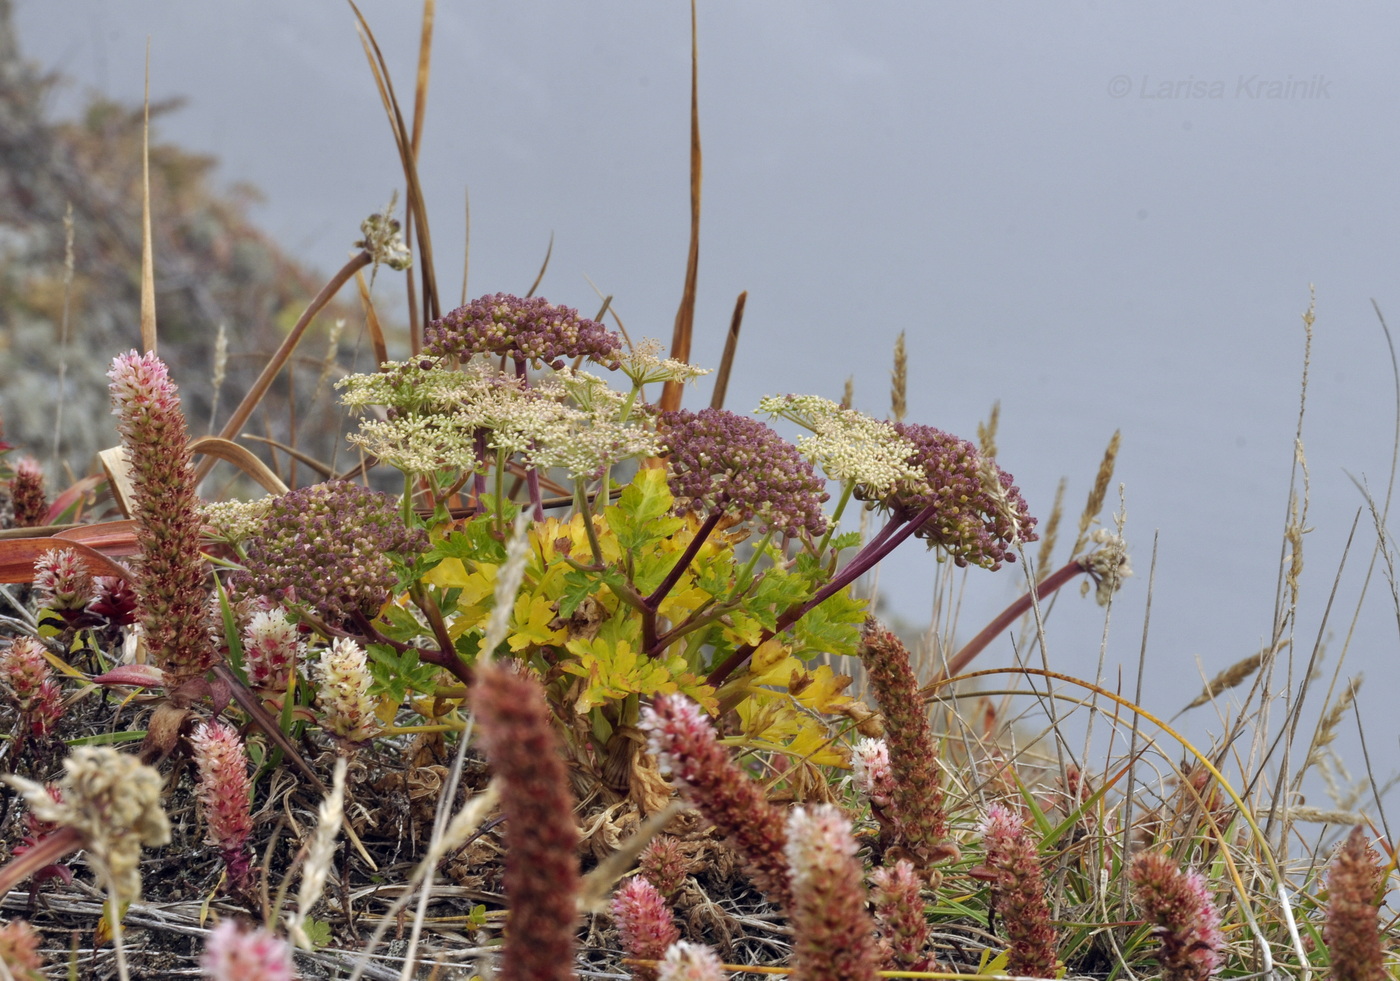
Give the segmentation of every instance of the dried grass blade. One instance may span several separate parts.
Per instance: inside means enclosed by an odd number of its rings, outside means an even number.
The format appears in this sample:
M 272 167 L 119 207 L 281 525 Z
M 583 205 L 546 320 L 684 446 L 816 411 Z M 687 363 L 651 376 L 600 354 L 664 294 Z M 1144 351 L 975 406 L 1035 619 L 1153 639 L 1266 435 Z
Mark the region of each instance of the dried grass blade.
M 407 207 L 411 214 L 411 223 L 415 224 L 418 243 L 417 257 L 423 290 L 422 310 L 424 322 L 438 319 L 440 311 L 433 266 L 433 257 L 425 204 L 417 170 L 413 139 L 399 107 L 383 54 L 367 21 L 353 0 L 348 1 L 357 19 L 362 42 L 394 136 L 406 182 Z
M 682 361 L 689 361 L 693 334 L 698 267 L 702 173 L 702 158 L 698 111 L 698 44 L 696 7 L 695 0 L 691 0 L 692 66 L 691 76 L 690 191 L 691 215 L 690 238 L 684 289 L 680 305 L 677 312 L 669 356 Z M 680 407 L 683 391 L 682 383 L 671 379 L 665 383 L 659 403 L 661 411 L 675 410 Z
M 387 345 L 380 321 L 374 306 L 368 283 L 360 269 L 355 277 L 361 303 L 365 313 L 366 325 L 374 355 L 376 365 L 382 364 L 388 360 Z M 419 332 L 414 331 L 412 336 L 417 337 Z
M 747 291 L 742 291 L 737 298 L 712 394 L 711 408 L 722 409 L 727 393 L 727 388 L 736 354 L 739 335 L 747 299 Z
M 193 440 L 190 444 L 191 452 L 222 460 L 240 469 L 270 493 L 280 495 L 288 492 L 287 486 L 259 459 L 248 449 L 232 441 L 217 437 L 210 436 Z
M 149 119 L 150 41 L 148 37 L 146 57 L 145 89 L 143 107 L 142 165 L 143 181 L 142 208 L 142 254 L 140 320 L 142 346 L 144 351 L 155 353 L 157 348 L 157 332 L 154 285 L 149 154 Z
M 1277 644 L 1265 647 L 1253 654 L 1244 658 L 1220 672 L 1208 681 L 1199 695 L 1182 708 L 1182 712 L 1201 706 L 1214 699 L 1216 695 L 1236 687 L 1250 677 L 1267 658 L 1281 651 L 1292 643 L 1288 640 L 1282 640 Z
M 320 291 L 270 359 L 218 435 L 223 438 L 232 440 L 238 436 L 242 428 L 300 341 L 315 316 L 356 272 L 372 263 L 372 257 L 368 251 L 361 251 L 348 262 Z M 205 478 L 215 461 L 209 457 L 196 464 L 195 474 L 197 481 Z
M 335 472 L 333 468 L 322 461 L 280 441 L 271 438 L 249 433 L 243 435 L 243 439 L 259 442 L 281 451 L 298 462 L 311 468 L 323 479 L 330 479 Z
M 89 564 L 90 571 L 98 575 L 115 576 L 130 582 L 136 581 L 134 575 L 127 567 L 86 544 L 57 537 L 0 540 L 0 583 L 28 583 L 34 580 L 34 562 L 48 552 L 57 549 L 71 549 L 82 555 Z
M 543 279 L 547 270 L 552 254 L 552 249 L 554 242 L 554 233 L 551 231 L 545 255 L 542 263 L 537 275 L 526 293 L 526 297 L 532 297 L 535 293 Z

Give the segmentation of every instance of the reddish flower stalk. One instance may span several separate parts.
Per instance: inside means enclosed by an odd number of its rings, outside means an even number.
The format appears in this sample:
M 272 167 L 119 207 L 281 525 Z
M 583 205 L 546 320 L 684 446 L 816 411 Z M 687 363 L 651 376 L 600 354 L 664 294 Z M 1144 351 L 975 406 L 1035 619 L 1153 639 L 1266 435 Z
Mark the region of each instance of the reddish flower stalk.
M 923 953 L 930 934 L 929 925 L 924 914 L 924 904 L 920 894 L 923 885 L 910 861 L 900 859 L 894 866 L 877 869 L 872 873 L 874 917 L 879 935 L 879 948 L 884 969 L 917 971 L 932 970 L 932 960 Z
M 794 974 L 806 981 L 874 981 L 879 977 L 874 924 L 865 907 L 865 891 L 862 885 L 862 867 L 855 857 L 856 845 L 849 822 L 833 804 L 794 809 L 788 820 L 786 852 L 790 862 L 793 897 L 792 917 L 794 930 Z
M 1380 890 L 1380 872 L 1377 852 L 1370 845 L 1359 825 L 1353 829 L 1338 851 L 1329 870 L 1327 882 L 1329 893 L 1323 936 L 1331 957 L 1330 978 L 1334 981 L 1379 981 L 1386 977 L 1379 921 L 1378 894 Z
M 207 613 L 206 565 L 200 552 L 201 523 L 187 429 L 176 387 L 169 379 L 166 365 L 154 354 L 139 355 L 134 350 L 115 359 L 109 372 L 111 400 L 130 468 L 135 493 L 134 512 L 139 522 L 137 538 L 142 549 L 141 574 L 136 586 L 145 641 L 153 663 L 163 671 L 167 687 L 175 690 L 185 683 L 201 677 L 214 665 L 217 654 L 206 627 Z
M 231 726 L 216 721 L 199 726 L 191 738 L 199 776 L 197 793 L 207 828 L 206 842 L 219 848 L 234 890 L 240 891 L 247 886 L 250 868 L 247 842 L 252 830 L 250 806 L 251 783 L 248 774 L 249 761 L 242 740 Z
M 985 864 L 976 872 L 991 882 L 991 906 L 1000 917 L 1003 930 L 1009 942 L 1007 974 L 1047 978 L 1054 977 L 1056 962 L 1056 935 L 1051 923 L 1045 896 L 1045 888 L 1036 846 L 1031 840 L 1021 819 L 1001 805 L 993 805 L 982 827 L 986 853 Z
M 634 876 L 627 879 L 614 893 L 609 909 L 615 921 L 622 946 L 628 957 L 646 960 L 660 960 L 668 948 L 681 938 L 674 917 L 660 891 L 648 880 L 640 876 Z M 657 981 L 656 968 L 638 966 L 633 969 L 633 976 L 641 981 Z
M 33 458 L 25 457 L 17 461 L 10 487 L 15 527 L 36 527 L 44 524 L 47 515 L 48 505 L 45 489 L 45 479 L 43 470 Z
M 889 765 L 893 776 L 889 809 L 895 830 L 909 851 L 925 864 L 957 855 L 957 847 L 948 840 L 948 828 L 935 742 L 907 649 L 895 634 L 870 617 L 865 624 L 860 651 L 870 689 L 885 718 Z
M 1143 852 L 1133 862 L 1128 872 L 1135 899 L 1148 920 L 1154 923 L 1162 945 L 1157 955 L 1163 981 L 1204 981 L 1214 973 L 1220 964 L 1219 950 L 1224 940 L 1218 928 L 1219 916 L 1204 879 L 1195 869 L 1182 871 L 1169 856 L 1156 852 Z
M 502 803 L 505 819 L 506 860 L 504 886 L 509 906 L 506 922 L 506 941 L 498 975 L 501 981 L 571 981 L 574 977 L 575 899 L 579 886 L 578 835 L 568 777 L 544 691 L 536 680 L 495 662 L 479 665 L 470 698 L 482 744 L 496 776 L 503 781 Z
M 750 878 L 769 900 L 786 909 L 792 908 L 788 866 L 784 851 L 787 839 L 783 812 L 767 801 L 760 786 L 734 764 L 718 741 L 713 725 L 696 703 L 681 696 L 662 696 L 651 706 L 643 709 L 640 728 L 649 734 L 649 751 L 658 757 L 662 770 L 674 778 L 684 796 L 719 829 L 747 861 Z

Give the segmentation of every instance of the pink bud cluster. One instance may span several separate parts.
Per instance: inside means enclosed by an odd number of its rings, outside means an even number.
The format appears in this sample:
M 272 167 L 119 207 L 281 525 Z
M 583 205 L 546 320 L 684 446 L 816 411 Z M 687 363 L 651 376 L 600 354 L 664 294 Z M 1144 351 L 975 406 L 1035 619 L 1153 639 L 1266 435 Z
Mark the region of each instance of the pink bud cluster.
M 164 672 L 167 686 L 173 689 L 202 676 L 215 664 L 216 652 L 207 629 L 207 570 L 200 552 L 201 522 L 186 424 L 176 387 L 170 379 L 165 364 L 153 353 L 142 355 L 134 351 L 116 357 L 109 372 L 111 402 L 128 460 L 135 496 L 134 516 L 139 520 L 137 537 L 142 549 L 141 574 L 136 586 L 145 641 L 154 663 Z
M 8 971 L 9 976 L 18 981 L 43 981 L 44 958 L 38 951 L 39 935 L 26 920 L 13 920 L 0 927 L 0 961 Z
M 17 637 L 7 646 L 0 649 L 0 682 L 19 710 L 27 725 L 29 734 L 36 737 L 43 737 L 51 731 L 62 714 L 62 701 L 61 688 L 44 656 L 41 642 L 26 636 Z
M 258 611 L 251 616 L 242 639 L 245 666 L 250 684 L 255 688 L 278 693 L 287 691 L 291 672 L 305 653 L 305 644 L 300 638 L 298 626 L 289 619 L 285 610 L 278 608 L 268 611 Z
M 43 607 L 60 614 L 73 614 L 84 611 L 96 597 L 96 583 L 83 560 L 74 549 L 50 549 L 35 561 L 33 586 Z
M 245 929 L 231 920 L 224 920 L 210 933 L 201 962 L 203 974 L 210 981 L 293 981 L 296 975 L 291 948 L 287 942 L 261 928 Z
M 673 777 L 684 796 L 719 829 L 747 861 L 750 878 L 769 900 L 784 908 L 790 908 L 791 894 L 787 861 L 783 851 L 787 841 L 784 814 L 767 800 L 760 786 L 733 763 L 719 742 L 712 723 L 696 703 L 681 696 L 662 696 L 651 706 L 643 709 L 639 727 L 648 734 L 649 751 L 657 757 L 663 771 Z
M 786 853 L 790 863 L 793 898 L 792 917 L 794 932 L 794 973 L 806 981 L 873 981 L 880 976 L 874 924 L 865 906 L 866 895 L 862 883 L 863 870 L 856 858 L 856 845 L 850 823 L 834 805 L 822 804 L 793 810 L 788 819 Z
M 243 742 L 235 729 L 221 722 L 215 721 L 198 726 L 191 738 L 199 777 L 197 794 L 207 828 L 206 842 L 219 848 L 233 886 L 238 890 L 247 884 L 249 865 L 247 842 L 253 828 L 250 808 L 251 786 L 248 772 L 249 762 Z
M 681 940 L 675 943 L 668 949 L 658 968 L 658 981 L 723 981 L 724 977 L 721 960 L 710 947 Z
M 1006 970 L 1008 974 L 1047 978 L 1054 977 L 1056 964 L 1056 934 L 1051 924 L 1037 848 L 1030 838 L 1022 819 L 1003 806 L 994 804 L 987 814 L 982 830 L 986 864 L 979 870 L 980 876 L 989 880 L 991 887 L 991 904 L 1001 921 L 1003 930 L 1010 942 Z
M 1330 867 L 1327 880 L 1329 894 L 1323 936 L 1331 958 L 1331 977 L 1337 981 L 1376 981 L 1386 976 L 1379 922 L 1380 914 L 1378 903 L 1381 881 L 1378 853 L 1370 846 L 1360 826 L 1351 831 L 1338 851 Z
M 40 465 L 33 458 L 25 457 L 17 460 L 10 486 L 10 490 L 15 527 L 36 527 L 44 524 L 48 509 L 44 473 Z
M 610 912 L 615 921 L 622 947 L 629 957 L 645 960 L 660 960 L 670 946 L 679 939 L 679 932 L 673 915 L 660 891 L 648 880 L 640 876 L 627 878 L 615 892 L 610 903 Z M 632 975 L 639 981 L 657 981 L 657 972 L 653 968 L 635 967 Z
M 669 835 L 659 835 L 646 844 L 639 858 L 639 872 L 664 896 L 670 897 L 681 887 L 687 874 L 688 862 L 681 848 L 679 840 Z

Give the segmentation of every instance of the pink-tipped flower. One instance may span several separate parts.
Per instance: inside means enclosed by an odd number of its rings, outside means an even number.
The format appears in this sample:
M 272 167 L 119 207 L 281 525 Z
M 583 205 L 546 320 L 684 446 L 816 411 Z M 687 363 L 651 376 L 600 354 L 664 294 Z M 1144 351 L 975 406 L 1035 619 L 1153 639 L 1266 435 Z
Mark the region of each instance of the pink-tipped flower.
M 1381 884 L 1378 854 L 1369 844 L 1360 826 L 1352 830 L 1341 846 L 1329 869 L 1327 884 L 1329 893 L 1323 937 L 1331 957 L 1331 978 L 1335 981 L 1377 981 L 1386 977 L 1379 923 L 1378 896 Z
M 890 822 L 910 854 L 926 865 L 958 854 L 957 846 L 950 842 L 936 746 L 908 649 L 895 634 L 870 617 L 865 624 L 860 651 L 869 686 L 885 718 L 888 762 L 893 781 L 888 785 Z
M 610 903 L 609 910 L 615 921 L 622 946 L 628 957 L 646 960 L 660 960 L 670 946 L 679 939 L 679 931 L 672 912 L 662 895 L 650 881 L 640 876 L 634 876 L 627 879 L 615 892 Z M 641 981 L 656 981 L 657 973 L 653 967 L 634 967 L 633 976 Z
M 250 803 L 251 784 L 248 773 L 249 762 L 243 742 L 235 728 L 216 721 L 200 725 L 191 737 L 199 777 L 197 794 L 207 828 L 206 843 L 219 847 L 234 889 L 241 889 L 246 883 L 249 871 L 248 839 L 252 830 Z
M 1056 934 L 1051 924 L 1037 848 L 1030 838 L 1022 819 L 1001 805 L 993 805 L 983 824 L 983 841 L 986 852 L 985 863 L 977 874 L 991 883 L 991 906 L 1000 918 L 1009 943 L 1006 973 L 1041 978 L 1054 978 L 1056 963 Z
M 232 920 L 224 920 L 210 933 L 200 965 L 205 977 L 211 981 L 293 981 L 296 975 L 291 948 L 287 942 L 261 928 L 245 930 Z
M 41 467 L 33 458 L 25 457 L 17 461 L 10 487 L 15 527 L 36 527 L 44 524 L 48 508 L 45 490 L 45 477 Z
M 895 780 L 891 767 L 887 743 L 883 739 L 861 738 L 853 748 L 852 755 L 853 773 L 856 787 L 877 807 L 889 807 L 893 796 Z
M 44 958 L 38 951 L 39 935 L 27 921 L 15 920 L 0 926 L 0 961 L 16 981 L 43 981 Z
M 242 639 L 245 666 L 250 683 L 253 687 L 279 693 L 287 690 L 291 671 L 304 654 L 305 644 L 300 638 L 298 626 L 290 620 L 282 608 L 258 612 L 252 615 Z
M 493 662 L 479 665 L 470 703 L 480 729 L 480 739 L 493 771 L 504 784 L 501 797 L 505 821 L 505 858 L 504 889 L 509 908 L 506 921 L 506 942 L 498 974 L 499 981 L 574 981 L 576 902 L 579 881 L 578 834 L 568 776 L 551 710 L 538 680 Z
M 33 586 L 43 607 L 61 615 L 73 615 L 84 611 L 96 595 L 96 584 L 83 559 L 72 549 L 49 549 L 35 561 Z
M 681 887 L 687 874 L 689 864 L 682 850 L 678 839 L 669 835 L 658 835 L 645 846 L 639 858 L 639 872 L 664 896 L 670 897 Z
M 794 932 L 794 973 L 806 981 L 876 981 L 879 967 L 874 924 L 866 909 L 861 866 L 855 857 L 856 845 L 850 823 L 835 805 L 823 804 L 793 810 L 788 820 L 786 853 L 790 863 L 793 898 L 792 917 Z
M 27 723 L 29 734 L 42 738 L 51 731 L 62 713 L 61 689 L 44 654 L 40 642 L 27 636 L 16 637 L 7 647 L 0 648 L 0 681 Z
M 1219 915 L 1203 877 L 1194 869 L 1183 870 L 1167 855 L 1156 852 L 1143 852 L 1134 859 L 1128 873 L 1135 900 L 1146 918 L 1153 923 L 1162 945 L 1157 955 L 1164 981 L 1204 981 L 1214 973 L 1220 962 L 1219 952 L 1223 942 L 1219 927 Z
M 350 638 L 338 638 L 322 654 L 317 667 L 318 690 L 315 702 L 322 711 L 322 726 L 341 741 L 343 748 L 352 748 L 372 738 L 379 730 L 373 703 L 368 694 L 373 680 L 369 672 L 365 650 Z
M 662 771 L 672 776 L 684 796 L 721 831 L 747 861 L 750 878 L 770 901 L 789 909 L 791 898 L 787 860 L 784 851 L 787 839 L 783 813 L 766 800 L 762 788 L 737 766 L 719 743 L 712 723 L 696 703 L 681 696 L 663 696 L 641 712 L 640 728 L 648 734 L 649 751 L 658 758 Z
M 138 619 L 138 602 L 135 592 L 125 580 L 114 576 L 97 576 L 95 580 L 95 596 L 88 608 L 89 612 L 105 618 L 114 626 L 126 626 L 136 623 Z
M 885 969 L 919 971 L 932 969 L 932 960 L 923 954 L 930 932 L 921 895 L 922 883 L 911 862 L 900 859 L 894 866 L 879 868 L 872 873 L 874 917 L 878 933 L 881 958 Z
M 724 981 L 721 961 L 712 949 L 706 946 L 678 940 L 667 951 L 658 968 L 658 981 Z
M 207 629 L 207 570 L 200 552 L 201 523 L 186 424 L 176 386 L 170 381 L 165 364 L 153 353 L 141 355 L 133 351 L 115 358 L 109 374 L 111 400 L 130 469 L 135 495 L 134 515 L 139 521 L 137 537 L 142 549 L 141 576 L 136 586 L 145 641 L 153 662 L 164 672 L 167 686 L 173 689 L 202 676 L 215 664 L 216 652 Z

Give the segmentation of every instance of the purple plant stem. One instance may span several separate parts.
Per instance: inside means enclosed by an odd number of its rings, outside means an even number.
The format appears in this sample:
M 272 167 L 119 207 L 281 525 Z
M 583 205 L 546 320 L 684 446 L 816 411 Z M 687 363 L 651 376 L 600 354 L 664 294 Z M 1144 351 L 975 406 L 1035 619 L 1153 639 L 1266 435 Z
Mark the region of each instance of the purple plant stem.
M 957 652 L 942 671 L 935 677 L 934 684 L 958 674 L 999 635 L 1032 608 L 1032 594 L 1028 591 L 1012 603 Z M 1073 577 L 1087 570 L 1076 558 L 1048 576 L 1037 586 L 1034 592 L 1036 602 L 1042 601 L 1070 581 Z

